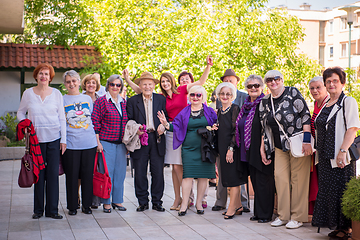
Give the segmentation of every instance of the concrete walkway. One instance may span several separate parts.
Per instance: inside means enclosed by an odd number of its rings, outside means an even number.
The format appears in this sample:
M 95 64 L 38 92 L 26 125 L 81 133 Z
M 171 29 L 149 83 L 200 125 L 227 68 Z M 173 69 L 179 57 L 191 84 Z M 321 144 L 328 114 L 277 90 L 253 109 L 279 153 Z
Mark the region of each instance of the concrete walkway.
M 101 208 L 94 210 L 92 215 L 84 215 L 80 210 L 76 216 L 69 216 L 66 209 L 65 176 L 60 176 L 60 200 L 59 213 L 65 216 L 61 221 L 43 217 L 38 220 L 32 220 L 33 200 L 33 189 L 19 189 L 17 181 L 20 165 L 19 159 L 12 161 L 0 161 L 0 239 L 13 239 L 17 240 L 28 239 L 34 240 L 41 239 L 159 239 L 252 239 L 258 240 L 263 239 L 289 240 L 294 239 L 328 239 L 327 234 L 331 231 L 323 228 L 320 233 L 316 233 L 317 229 L 306 222 L 302 228 L 291 230 L 287 229 L 283 226 L 277 228 L 271 227 L 269 223 L 261 224 L 249 221 L 253 213 L 246 213 L 231 220 L 224 220 L 220 212 L 210 211 L 215 201 L 215 188 L 209 188 L 208 205 L 204 215 L 197 215 L 195 208 L 191 207 L 186 216 L 178 217 L 176 211 L 170 211 L 169 209 L 173 201 L 174 193 L 173 193 L 170 168 L 165 168 L 165 192 L 163 197 L 165 212 L 158 212 L 150 209 L 140 213 L 135 211 L 137 204 L 137 200 L 134 194 L 133 181 L 128 167 L 125 183 L 125 190 L 124 205 L 128 210 L 124 212 L 113 211 L 109 214 L 103 213 Z

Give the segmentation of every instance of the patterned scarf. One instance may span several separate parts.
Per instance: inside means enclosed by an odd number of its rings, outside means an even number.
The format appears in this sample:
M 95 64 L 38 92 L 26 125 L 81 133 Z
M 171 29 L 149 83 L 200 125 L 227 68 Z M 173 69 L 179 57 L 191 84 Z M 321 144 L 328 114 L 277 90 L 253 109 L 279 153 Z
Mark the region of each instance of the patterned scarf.
M 245 112 L 246 111 L 250 111 L 249 112 L 246 118 L 244 129 L 244 141 L 246 150 L 248 150 L 250 146 L 251 138 L 251 129 L 254 116 L 256 109 L 256 107 L 260 102 L 264 95 L 262 92 L 261 95 L 257 97 L 257 99 L 253 102 L 250 101 L 250 96 L 246 98 L 244 103 L 240 111 L 236 121 L 236 131 L 235 133 L 237 146 L 240 147 L 239 140 L 240 140 L 238 123 L 242 118 Z

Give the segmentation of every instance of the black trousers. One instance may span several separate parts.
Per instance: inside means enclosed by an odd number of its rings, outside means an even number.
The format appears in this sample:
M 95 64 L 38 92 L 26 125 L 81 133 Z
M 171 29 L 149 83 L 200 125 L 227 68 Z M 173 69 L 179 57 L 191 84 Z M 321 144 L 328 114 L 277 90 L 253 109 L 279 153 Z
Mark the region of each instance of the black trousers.
M 137 154 L 136 158 L 133 157 L 133 161 L 135 173 L 134 181 L 135 185 L 135 193 L 137 198 L 140 205 L 148 204 L 149 200 L 148 198 L 149 194 L 148 189 L 148 180 L 147 175 L 148 163 L 150 160 L 151 186 L 151 196 L 153 204 L 162 204 L 162 199 L 164 188 L 164 174 L 163 170 L 164 164 L 164 156 L 160 156 L 158 153 L 156 143 L 157 139 L 155 133 L 149 133 L 148 146 L 141 146 L 141 149 L 135 151 L 141 151 L 141 154 Z
M 45 215 L 58 214 L 59 191 L 59 170 L 60 148 L 60 139 L 59 139 L 52 142 L 40 143 L 40 147 L 42 155 L 45 165 L 45 169 L 41 170 L 39 174 L 38 182 L 34 186 L 34 213 L 39 214 L 43 214 L 44 210 L 44 192 L 46 187 L 46 196 Z
M 263 219 L 267 219 L 271 218 L 273 214 L 274 204 L 275 183 L 274 178 L 273 172 L 270 174 L 266 174 L 260 171 L 256 168 L 250 165 L 249 164 L 250 176 L 253 187 L 254 193 L 254 216 Z
M 64 171 L 66 175 L 66 182 L 67 204 L 67 209 L 72 210 L 76 210 L 78 205 L 78 181 L 81 175 L 81 186 L 82 206 L 86 208 L 90 207 L 92 203 L 93 185 L 93 177 L 94 163 L 97 146 L 93 148 L 81 150 L 73 150 L 67 149 L 63 156 L 63 162 Z

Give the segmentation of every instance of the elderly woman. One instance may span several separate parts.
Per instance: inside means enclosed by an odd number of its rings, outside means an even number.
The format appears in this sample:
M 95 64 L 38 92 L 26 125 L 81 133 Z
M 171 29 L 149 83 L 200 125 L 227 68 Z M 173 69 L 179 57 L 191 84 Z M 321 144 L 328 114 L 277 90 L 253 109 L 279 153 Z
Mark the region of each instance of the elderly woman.
M 181 146 L 181 154 L 183 166 L 182 192 L 183 198 L 178 216 L 184 216 L 187 210 L 190 192 L 192 187 L 192 182 L 194 178 L 198 178 L 196 208 L 198 214 L 203 214 L 202 200 L 207 186 L 208 178 L 215 178 L 215 164 L 208 162 L 203 162 L 201 158 L 201 137 L 197 132 L 198 128 L 203 128 L 207 126 L 212 126 L 216 121 L 216 115 L 213 109 L 209 108 L 204 104 L 207 98 L 205 89 L 201 86 L 197 85 L 190 88 L 188 96 L 191 104 L 184 108 L 175 118 L 172 124 L 169 124 L 166 119 L 164 113 L 158 112 L 158 117 L 167 130 L 173 131 L 174 135 L 173 148 L 176 149 Z
M 319 181 L 319 188 L 312 221 L 312 226 L 323 227 L 328 227 L 335 230 L 328 235 L 334 237 L 342 239 L 347 239 L 347 235 L 351 226 L 351 220 L 346 218 L 341 211 L 341 199 L 347 183 L 354 174 L 354 168 L 350 160 L 348 149 L 353 142 L 357 132 L 360 127 L 358 108 L 357 102 L 354 98 L 346 96 L 342 90 L 346 82 L 346 73 L 339 67 L 327 68 L 323 73 L 324 84 L 331 98 L 320 111 L 315 119 L 316 137 L 317 149 L 316 156 L 316 162 L 318 167 Z
M 215 90 L 217 98 L 221 100 L 222 106 L 217 113 L 218 121 L 217 123 L 213 125 L 213 129 L 217 130 L 218 148 L 220 157 L 221 173 L 223 177 L 222 181 L 223 187 L 229 187 L 230 195 L 230 201 L 228 209 L 224 215 L 224 219 L 229 219 L 233 218 L 238 209 L 241 209 L 240 194 L 240 187 L 241 183 L 240 174 L 237 167 L 237 162 L 233 160 L 236 143 L 235 137 L 236 119 L 240 110 L 238 106 L 232 103 L 236 96 L 236 88 L 231 83 L 223 82 L 217 86 L 216 90 Z M 243 212 L 239 211 L 240 215 Z
M 260 223 L 265 223 L 271 221 L 272 217 L 274 202 L 274 191 L 275 187 L 274 182 L 274 173 L 273 163 L 266 165 L 263 162 L 260 154 L 261 138 L 261 131 L 262 129 L 259 114 L 259 104 L 264 96 L 263 92 L 264 84 L 262 78 L 257 75 L 251 75 L 246 79 L 244 84 L 249 96 L 246 99 L 241 109 L 236 121 L 236 142 L 239 147 L 238 156 L 243 180 L 247 180 L 246 170 L 249 169 L 252 184 L 254 191 L 254 215 L 249 219 L 252 221 L 257 221 Z
M 59 190 L 59 167 L 60 149 L 62 154 L 66 151 L 66 123 L 64 111 L 62 94 L 56 89 L 49 87 L 49 83 L 51 82 L 55 75 L 54 69 L 50 64 L 38 64 L 33 73 L 33 77 L 37 83 L 37 86 L 27 89 L 23 94 L 17 114 L 17 119 L 20 121 L 26 118 L 26 112 L 28 112 L 28 117 L 33 123 L 40 145 L 42 155 L 46 168 L 40 171 L 38 182 L 34 185 L 34 213 L 32 216 L 33 219 L 37 219 L 43 216 L 44 208 L 44 191 L 46 185 L 46 199 L 45 216 L 57 219 L 63 218 L 58 212 Z
M 284 225 L 288 228 L 292 229 L 301 227 L 304 222 L 308 221 L 308 195 L 310 170 L 312 149 L 311 144 L 310 113 L 303 97 L 296 87 L 285 87 L 283 75 L 278 70 L 271 70 L 266 73 L 264 80 L 271 93 L 263 98 L 259 106 L 259 110 L 261 122 L 264 129 L 263 134 L 263 139 L 264 143 L 261 148 L 261 156 L 265 165 L 272 163 L 271 156 L 275 152 L 274 169 L 276 190 L 278 198 L 278 212 L 279 216 L 270 225 L 276 227 Z M 303 137 L 302 147 L 303 157 L 294 157 L 291 152 L 291 147 L 300 147 L 290 145 L 288 138 L 303 131 Z
M 315 130 L 314 121 L 319 112 L 323 107 L 328 100 L 329 100 L 329 96 L 324 85 L 323 78 L 320 76 L 312 78 L 309 82 L 309 87 L 310 93 L 315 100 L 314 105 L 314 109 L 313 114 L 311 120 L 311 132 L 313 137 L 315 138 Z M 315 152 L 312 156 L 311 169 L 310 178 L 309 201 L 309 214 L 312 215 L 314 210 L 315 202 L 318 191 L 318 181 L 317 170 L 315 164 Z
M 126 150 L 125 146 L 122 142 L 125 126 L 128 120 L 125 101 L 119 94 L 122 90 L 124 86 L 122 78 L 118 75 L 113 75 L 108 78 L 106 85 L 106 94 L 95 101 L 92 117 L 98 145 L 97 151 L 104 152 L 104 155 L 112 183 L 111 195 L 109 199 L 103 199 L 103 210 L 106 214 L 111 212 L 111 206 L 121 211 L 126 211 L 126 209 L 123 205 L 124 182 L 126 173 L 126 167 L 127 163 L 126 156 Z
M 96 100 L 96 99 L 100 97 L 97 92 L 98 91 L 100 90 L 100 85 L 101 87 L 100 80 L 100 75 L 97 73 L 93 73 L 95 74 L 89 74 L 84 77 L 81 81 L 81 87 L 84 92 L 85 90 L 84 94 L 88 95 L 91 97 L 93 104 Z
M 163 73 L 160 78 L 160 88 L 162 93 L 166 98 L 166 109 L 170 122 L 172 122 L 179 112 L 188 105 L 188 91 L 192 86 L 199 85 L 203 85 L 206 81 L 213 63 L 211 56 L 207 56 L 206 61 L 207 65 L 199 81 L 194 82 L 193 76 L 187 72 L 182 72 L 178 78 L 179 83 L 186 83 L 177 87 L 174 76 L 168 72 Z M 166 138 L 166 149 L 164 163 L 172 165 L 172 176 L 175 198 L 170 210 L 179 210 L 181 202 L 180 188 L 182 181 L 182 173 L 183 171 L 181 155 L 181 148 L 174 150 L 173 147 L 173 134 L 171 131 L 167 131 L 165 136 Z M 122 72 L 126 81 L 136 93 L 140 93 L 141 91 L 139 87 L 131 81 L 127 69 Z
M 88 96 L 80 93 L 79 89 L 80 81 L 80 76 L 76 71 L 71 70 L 64 73 L 63 78 L 65 87 L 68 91 L 68 94 L 64 95 L 64 106 L 67 123 L 67 149 L 64 154 L 63 159 L 63 165 L 66 176 L 67 207 L 69 215 L 77 215 L 78 197 L 78 180 L 81 176 L 82 213 L 89 214 L 93 213 L 90 208 L 92 201 L 93 183 L 92 185 L 94 162 L 97 146 L 97 141 L 91 119 L 91 114 L 93 106 L 92 99 Z

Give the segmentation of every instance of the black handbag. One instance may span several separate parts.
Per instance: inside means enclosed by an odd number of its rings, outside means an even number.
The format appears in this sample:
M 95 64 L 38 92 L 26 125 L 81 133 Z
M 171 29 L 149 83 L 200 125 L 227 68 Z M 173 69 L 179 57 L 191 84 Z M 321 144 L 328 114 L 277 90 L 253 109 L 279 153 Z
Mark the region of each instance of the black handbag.
M 352 161 L 357 161 L 360 157 L 360 136 L 357 136 L 354 140 L 354 141 L 351 145 L 348 150 L 350 154 L 351 160 Z M 345 98 L 343 101 L 343 115 L 345 127 L 346 132 L 347 131 L 347 127 L 345 115 Z
M 216 140 L 215 132 L 206 128 L 200 128 L 196 131 L 201 137 L 201 153 L 202 161 L 205 162 L 215 163 L 216 162 L 216 158 L 218 154 L 217 152 L 215 140 Z

